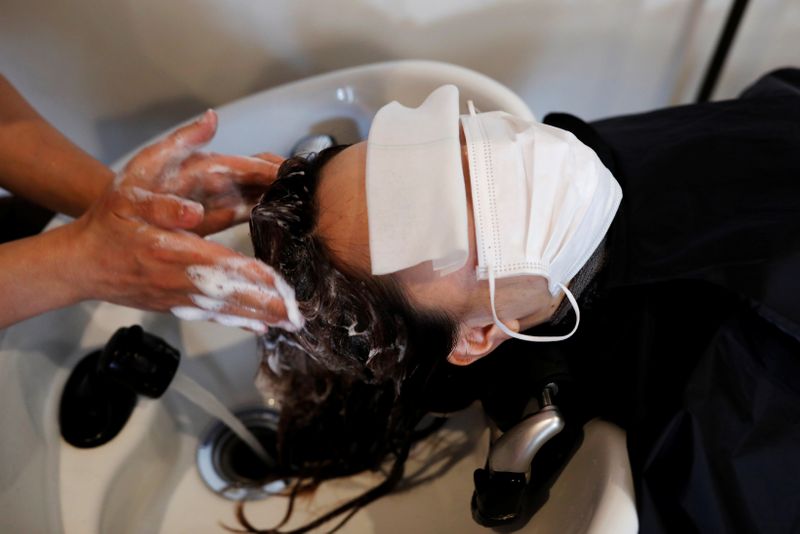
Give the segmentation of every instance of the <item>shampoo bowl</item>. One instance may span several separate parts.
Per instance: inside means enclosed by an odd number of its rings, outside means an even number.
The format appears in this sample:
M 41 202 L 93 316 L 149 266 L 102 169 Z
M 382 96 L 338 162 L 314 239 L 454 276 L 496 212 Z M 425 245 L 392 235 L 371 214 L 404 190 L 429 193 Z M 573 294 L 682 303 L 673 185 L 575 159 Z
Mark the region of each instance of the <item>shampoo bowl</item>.
M 199 477 L 194 461 L 199 440 L 212 422 L 204 413 L 170 390 L 159 400 L 141 399 L 126 425 L 114 439 L 97 449 L 76 449 L 61 440 L 58 427 L 58 403 L 69 373 L 81 358 L 102 346 L 119 327 L 139 324 L 182 352 L 181 369 L 235 410 L 264 402 L 252 382 L 259 362 L 254 335 L 214 324 L 181 321 L 168 315 L 143 312 L 104 303 L 87 302 L 22 322 L 0 333 L 0 424 L 4 430 L 0 445 L 0 532 L 37 532 L 77 534 L 131 533 L 223 532 L 219 522 L 235 527 L 234 504 L 210 491 Z M 388 101 L 396 99 L 417 106 L 431 90 L 446 82 L 459 85 L 463 102 L 471 98 L 481 110 L 501 109 L 528 118 L 531 110 L 507 88 L 478 73 L 453 65 L 422 61 L 399 61 L 341 70 L 260 92 L 219 108 L 220 128 L 209 150 L 248 154 L 267 150 L 287 154 L 297 140 L 311 133 L 329 134 L 345 144 L 366 137 L 373 114 Z M 342 531 L 353 533 L 481 533 L 487 531 L 473 522 L 470 512 L 473 470 L 483 466 L 488 450 L 488 430 L 483 416 L 476 406 L 456 414 L 442 431 L 417 445 L 407 466 L 408 487 L 378 501 L 356 514 Z M 584 441 L 551 489 L 549 500 L 520 533 L 635 533 L 637 524 L 624 432 L 609 423 L 595 420 L 584 427 Z M 301 500 L 291 526 L 325 511 L 328 506 L 375 483 L 380 477 L 365 474 L 323 485 L 315 495 Z M 272 527 L 283 515 L 285 499 L 273 497 L 247 505 L 247 516 L 257 526 Z M 212 238 L 234 248 L 250 252 L 247 225 L 240 225 Z

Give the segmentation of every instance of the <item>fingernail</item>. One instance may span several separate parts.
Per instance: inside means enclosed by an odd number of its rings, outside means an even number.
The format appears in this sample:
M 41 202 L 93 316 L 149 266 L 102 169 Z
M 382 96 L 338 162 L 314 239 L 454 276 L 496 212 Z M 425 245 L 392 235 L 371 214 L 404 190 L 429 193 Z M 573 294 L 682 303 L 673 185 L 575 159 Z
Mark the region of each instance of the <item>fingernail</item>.
M 252 206 L 245 204 L 239 204 L 235 209 L 234 214 L 235 220 L 242 220 L 249 219 L 250 215 L 252 211 Z
M 211 119 L 213 115 L 213 111 L 209 108 L 196 120 L 196 124 L 203 124 L 208 123 Z
M 179 217 L 182 221 L 189 222 L 195 219 L 196 217 L 204 215 L 204 209 L 203 205 L 195 202 L 190 201 L 186 201 L 181 203 L 179 209 Z

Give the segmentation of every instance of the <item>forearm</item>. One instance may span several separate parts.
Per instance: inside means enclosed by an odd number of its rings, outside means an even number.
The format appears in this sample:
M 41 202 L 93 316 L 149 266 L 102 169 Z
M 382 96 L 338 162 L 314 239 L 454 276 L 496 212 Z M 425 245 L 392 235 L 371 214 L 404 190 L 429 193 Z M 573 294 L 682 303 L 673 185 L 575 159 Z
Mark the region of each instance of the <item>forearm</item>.
M 69 224 L 30 238 L 14 241 L 0 245 L 0 293 L 2 300 L 0 307 L 0 329 L 41 313 L 73 304 L 83 299 L 79 287 L 81 286 L 75 278 L 82 269 L 76 264 L 77 258 L 73 258 L 72 229 Z
M 175 131 L 164 139 L 138 152 L 120 174 L 118 187 L 107 187 L 80 218 L 68 224 L 34 237 L 0 245 L 0 329 L 43 312 L 89 299 L 160 312 L 169 311 L 244 327 L 260 334 L 271 324 L 287 329 L 301 328 L 304 320 L 296 303 L 293 291 L 277 273 L 258 259 L 249 258 L 190 232 L 206 222 L 207 211 L 202 204 L 179 196 L 191 190 L 205 200 L 219 194 L 238 177 L 247 186 L 274 182 L 277 165 L 260 159 L 196 153 L 198 149 L 208 143 L 216 133 L 216 115 L 209 111 L 196 121 Z M 168 181 L 173 188 L 168 192 L 155 192 L 156 188 Z
M 71 142 L 41 117 L 4 77 L 0 76 L 0 186 L 20 196 L 49 209 L 75 216 L 82 214 L 99 196 L 113 177 L 113 173 L 104 165 L 90 156 Z

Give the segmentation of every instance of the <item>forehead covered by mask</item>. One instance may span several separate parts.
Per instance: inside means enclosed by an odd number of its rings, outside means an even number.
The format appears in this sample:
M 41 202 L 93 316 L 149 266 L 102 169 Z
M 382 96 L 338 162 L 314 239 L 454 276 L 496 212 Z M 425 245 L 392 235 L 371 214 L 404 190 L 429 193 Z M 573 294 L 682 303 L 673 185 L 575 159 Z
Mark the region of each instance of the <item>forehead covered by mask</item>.
M 533 341 L 554 341 L 567 338 L 577 329 L 580 317 L 577 303 L 566 286 L 602 241 L 620 204 L 622 193 L 618 183 L 593 151 L 568 132 L 501 112 L 478 113 L 469 101 L 470 114 L 459 116 L 458 89 L 446 85 L 433 92 L 419 108 L 407 108 L 395 102 L 382 108 L 376 116 L 368 139 L 366 181 L 370 247 L 373 274 L 387 274 L 430 261 L 434 270 L 444 274 L 463 267 L 468 255 L 467 198 L 459 138 L 459 121 L 465 136 L 477 254 L 476 279 L 488 280 L 494 322 L 510 336 Z M 544 276 L 552 295 L 564 290 L 578 318 L 572 332 L 562 337 L 533 337 L 510 331 L 497 317 L 494 299 L 495 279 L 532 275 Z
M 435 270 L 444 274 L 462 268 L 468 256 L 467 205 L 459 136 L 459 94 L 456 86 L 446 85 L 436 90 L 417 108 L 408 108 L 395 101 L 380 109 L 373 121 L 367 144 L 366 183 L 372 275 L 393 273 L 430 260 Z

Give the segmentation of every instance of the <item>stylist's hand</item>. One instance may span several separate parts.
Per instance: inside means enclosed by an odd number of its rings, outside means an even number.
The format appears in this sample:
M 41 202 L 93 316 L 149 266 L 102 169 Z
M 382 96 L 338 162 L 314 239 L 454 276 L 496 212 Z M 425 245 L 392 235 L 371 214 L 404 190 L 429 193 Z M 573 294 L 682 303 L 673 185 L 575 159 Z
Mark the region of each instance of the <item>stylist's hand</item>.
M 276 178 L 277 171 L 284 158 L 273 154 L 265 153 L 253 157 L 195 152 L 178 164 L 171 165 L 172 168 L 159 179 L 145 185 L 154 192 L 174 195 L 195 201 L 203 205 L 204 215 L 202 222 L 191 228 L 192 232 L 202 235 L 214 234 L 235 224 L 249 221 L 250 212 L 266 189 Z M 201 126 L 206 134 L 216 123 L 216 116 L 211 111 Z
M 177 175 L 171 182 L 156 188 L 156 191 L 173 194 L 196 201 L 204 206 L 204 217 L 201 223 L 190 230 L 196 234 L 207 235 L 221 231 L 233 225 L 249 221 L 251 211 L 265 191 L 265 188 L 275 180 L 278 168 L 285 158 L 272 154 L 266 153 L 252 157 L 202 153 L 196 153 L 186 160 L 177 171 Z
M 276 179 L 277 171 L 284 158 L 273 154 L 263 153 L 253 157 L 197 152 L 204 145 L 215 135 L 217 123 L 216 113 L 209 110 L 199 121 L 175 133 L 166 140 L 146 148 L 134 157 L 117 179 L 117 183 L 130 188 L 137 187 L 154 192 L 174 195 L 203 204 L 204 212 L 203 220 L 190 230 L 200 235 L 208 235 L 225 229 L 232 225 L 249 220 L 250 211 L 268 186 Z
M 206 319 L 263 333 L 270 324 L 296 330 L 304 324 L 292 290 L 274 270 L 258 260 L 247 257 L 200 237 L 193 232 L 208 233 L 221 229 L 248 215 L 245 206 L 254 196 L 236 192 L 263 189 L 275 178 L 276 163 L 256 158 L 195 154 L 196 150 L 213 138 L 216 127 L 216 115 L 210 110 L 200 119 L 139 152 L 128 164 L 101 198 L 79 219 L 70 226 L 76 261 L 81 267 L 80 288 L 83 296 L 149 310 L 169 311 L 185 319 Z

